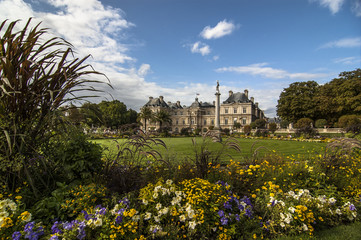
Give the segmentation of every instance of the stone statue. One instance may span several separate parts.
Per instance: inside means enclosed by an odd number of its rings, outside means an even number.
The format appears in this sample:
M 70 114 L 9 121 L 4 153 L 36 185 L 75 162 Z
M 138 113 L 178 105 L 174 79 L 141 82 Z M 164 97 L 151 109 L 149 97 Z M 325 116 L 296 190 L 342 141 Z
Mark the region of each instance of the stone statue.
M 219 94 L 219 81 L 217 79 L 217 83 L 216 90 Z

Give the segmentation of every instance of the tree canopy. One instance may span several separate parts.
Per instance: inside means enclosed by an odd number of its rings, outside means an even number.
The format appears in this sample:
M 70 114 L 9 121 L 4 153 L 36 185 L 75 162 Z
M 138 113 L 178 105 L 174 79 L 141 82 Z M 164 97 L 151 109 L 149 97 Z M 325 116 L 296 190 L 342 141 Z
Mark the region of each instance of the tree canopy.
M 318 85 L 315 81 L 299 82 L 292 83 L 289 87 L 284 89 L 280 95 L 277 107 L 277 114 L 283 119 L 294 123 L 303 118 L 309 118 L 315 121 L 318 119 L 325 119 L 331 125 L 337 122 L 340 117 L 344 115 L 356 114 L 361 115 L 361 69 L 355 69 L 357 70 L 340 73 L 338 77 L 323 85 Z

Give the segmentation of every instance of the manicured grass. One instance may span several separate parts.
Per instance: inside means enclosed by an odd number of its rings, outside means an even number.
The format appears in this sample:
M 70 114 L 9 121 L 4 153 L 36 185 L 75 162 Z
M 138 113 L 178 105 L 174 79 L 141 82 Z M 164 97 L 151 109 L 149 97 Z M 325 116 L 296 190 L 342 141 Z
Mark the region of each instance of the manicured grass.
M 236 151 L 232 150 L 227 151 L 233 160 L 237 160 L 241 161 L 248 158 L 252 157 L 257 149 L 257 156 L 262 156 L 265 154 L 271 154 L 276 153 L 290 158 L 299 159 L 303 159 L 307 158 L 311 155 L 318 154 L 322 154 L 327 143 L 315 142 L 287 141 L 283 140 L 261 139 L 258 140 L 254 139 L 237 138 L 241 151 L 240 153 Z M 160 147 L 156 147 L 155 149 L 159 150 L 163 156 L 175 156 L 179 161 L 185 158 L 194 157 L 195 149 L 192 143 L 192 137 L 178 137 L 176 138 L 159 138 L 167 144 L 167 149 Z M 98 143 L 116 153 L 116 147 L 117 143 L 122 143 L 125 139 L 112 140 L 110 139 L 101 139 L 92 141 Z M 209 150 L 217 151 L 222 148 L 222 144 L 209 141 L 207 146 Z M 198 146 L 202 145 L 203 137 L 198 137 L 194 139 Z M 226 157 L 229 161 L 230 156 L 224 156 L 224 160 Z
M 329 229 L 326 229 L 315 233 L 315 235 L 311 238 L 305 234 L 300 235 L 292 237 L 283 237 L 276 239 L 279 240 L 300 240 L 300 239 L 304 240 L 308 239 L 319 240 L 337 240 L 341 239 L 348 240 L 357 240 L 361 239 L 361 222 L 357 222 L 349 225 L 343 225 Z

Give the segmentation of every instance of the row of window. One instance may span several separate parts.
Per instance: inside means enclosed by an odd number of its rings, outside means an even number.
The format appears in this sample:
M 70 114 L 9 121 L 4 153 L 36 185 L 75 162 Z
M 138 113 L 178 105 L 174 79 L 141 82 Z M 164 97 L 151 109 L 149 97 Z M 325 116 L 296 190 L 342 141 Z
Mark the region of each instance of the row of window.
M 247 120 L 246 118 L 242 118 L 241 120 L 243 125 L 247 124 Z M 229 120 L 228 118 L 224 118 L 224 124 L 227 125 L 229 124 Z M 193 117 L 191 120 L 191 124 L 193 125 L 195 124 L 195 120 Z M 207 125 L 207 121 L 205 118 L 203 121 L 203 125 Z M 183 125 L 185 125 L 186 124 L 186 120 L 184 119 L 182 120 L 181 120 Z M 233 123 L 236 123 L 238 119 L 236 118 L 234 118 L 233 121 Z M 214 125 L 214 119 L 211 119 L 211 125 Z M 179 120 L 176 120 L 175 125 L 179 125 Z M 188 123 L 189 125 L 189 120 L 187 118 L 187 125 Z
M 243 113 L 247 113 L 247 108 L 244 107 L 242 110 Z M 229 112 L 229 108 L 224 108 L 226 114 L 230 113 Z M 237 108 L 233 108 L 233 113 L 237 114 L 235 113 L 237 113 Z

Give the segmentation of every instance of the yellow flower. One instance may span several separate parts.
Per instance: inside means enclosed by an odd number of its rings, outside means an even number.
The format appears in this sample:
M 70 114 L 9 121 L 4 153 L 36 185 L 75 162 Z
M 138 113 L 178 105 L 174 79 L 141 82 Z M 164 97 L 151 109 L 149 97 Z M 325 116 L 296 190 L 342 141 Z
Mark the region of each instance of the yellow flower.
M 25 222 L 29 222 L 31 219 L 31 215 L 28 211 L 24 211 L 26 212 L 20 213 L 22 214 L 18 217 L 22 219 L 21 220 Z
M 256 194 L 252 194 L 252 198 L 256 198 Z

